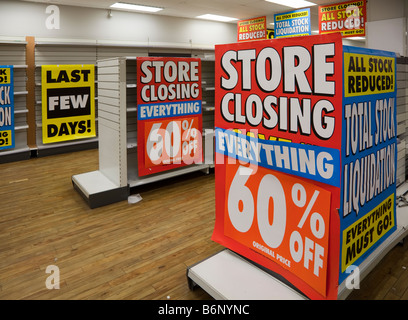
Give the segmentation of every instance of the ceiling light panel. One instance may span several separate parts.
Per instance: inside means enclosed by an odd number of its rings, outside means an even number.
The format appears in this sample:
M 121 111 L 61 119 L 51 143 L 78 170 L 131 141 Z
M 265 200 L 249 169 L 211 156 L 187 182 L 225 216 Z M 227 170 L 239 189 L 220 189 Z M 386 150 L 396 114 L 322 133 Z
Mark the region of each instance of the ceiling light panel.
M 316 3 L 311 2 L 303 0 L 265 0 L 265 1 L 281 5 L 293 8 L 300 8 L 312 6 L 316 5 Z
M 209 14 L 206 14 L 195 17 L 198 18 L 203 19 L 216 21 L 227 22 L 238 20 L 237 18 L 228 17 L 224 16 Z
M 131 4 L 119 2 L 116 3 L 110 6 L 111 8 L 129 10 L 135 11 L 152 12 L 157 12 L 163 10 L 163 8 L 155 7 L 140 5 Z

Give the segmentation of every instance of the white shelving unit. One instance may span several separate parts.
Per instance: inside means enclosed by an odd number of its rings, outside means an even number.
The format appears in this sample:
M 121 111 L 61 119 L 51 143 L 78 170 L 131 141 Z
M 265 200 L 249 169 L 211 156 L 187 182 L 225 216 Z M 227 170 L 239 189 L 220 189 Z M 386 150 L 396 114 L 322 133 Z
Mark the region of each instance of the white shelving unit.
M 92 208 L 127 199 L 130 193 L 130 188 L 144 185 L 196 171 L 203 171 L 207 173 L 213 164 L 213 147 L 214 112 L 203 112 L 203 128 L 209 129 L 207 134 L 203 138 L 204 158 L 211 161 L 200 164 L 195 164 L 180 168 L 145 176 L 139 177 L 137 159 L 137 112 L 136 71 L 136 56 L 128 57 L 110 58 L 98 60 L 97 64 L 98 76 L 98 98 L 99 166 L 99 170 L 72 176 L 72 181 L 75 189 L 77 189 Z M 214 84 L 214 70 L 211 65 L 205 69 L 205 77 Z M 203 96 L 207 105 L 213 103 L 214 99 L 211 94 Z
M 97 61 L 98 95 L 98 102 L 99 108 L 98 117 L 99 147 L 99 170 L 73 176 L 72 181 L 74 186 L 88 203 L 91 208 L 102 206 L 118 201 L 127 199 L 129 192 L 129 185 L 127 181 L 127 159 L 126 155 L 127 149 L 126 118 L 126 79 L 126 58 L 115 58 L 111 59 L 101 60 Z

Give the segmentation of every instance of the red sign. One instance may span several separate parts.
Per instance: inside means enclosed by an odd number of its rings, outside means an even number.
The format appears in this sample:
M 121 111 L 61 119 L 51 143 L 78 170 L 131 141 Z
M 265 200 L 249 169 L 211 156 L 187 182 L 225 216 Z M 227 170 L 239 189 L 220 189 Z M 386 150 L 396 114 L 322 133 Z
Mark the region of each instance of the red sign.
M 319 33 L 322 34 L 341 32 L 343 37 L 365 36 L 365 23 L 367 22 L 366 5 L 366 1 L 364 0 L 359 1 L 352 1 L 323 6 L 319 6 Z
M 188 165 L 202 162 L 202 121 L 201 60 L 196 58 L 165 58 L 137 57 L 137 74 L 138 152 L 138 168 L 139 176 L 147 175 Z
M 329 245 L 329 234 L 331 193 L 306 181 L 288 175 L 258 167 L 256 174 L 251 168 L 237 164 L 226 166 L 226 171 L 225 210 L 228 214 L 224 221 L 224 235 L 235 240 L 270 259 L 284 268 L 296 274 L 301 274 L 307 283 L 323 295 L 326 295 L 326 286 Z
M 333 180 L 340 181 L 340 162 L 342 111 L 342 44 L 340 34 L 313 36 L 251 42 L 216 46 L 216 86 L 215 103 L 216 107 L 215 122 L 216 152 L 216 221 L 213 236 L 214 240 L 253 261 L 283 276 L 310 298 L 318 299 L 337 298 L 339 258 L 339 218 L 337 210 L 340 206 L 340 186 L 338 182 L 332 184 Z
M 267 39 L 266 16 L 256 18 L 238 21 L 237 26 L 237 41 L 240 42 L 259 40 Z

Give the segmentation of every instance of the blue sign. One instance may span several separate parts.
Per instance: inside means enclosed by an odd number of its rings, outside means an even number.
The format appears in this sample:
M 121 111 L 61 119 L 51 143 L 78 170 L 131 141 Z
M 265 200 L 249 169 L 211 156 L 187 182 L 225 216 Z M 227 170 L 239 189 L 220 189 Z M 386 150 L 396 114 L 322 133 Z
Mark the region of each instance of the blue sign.
M 13 69 L 13 65 L 4 65 L 0 67 L 0 150 L 8 149 L 12 149 L 15 145 L 14 130 L 14 88 Z
M 229 156 L 230 159 L 237 159 L 242 162 L 255 164 L 267 168 L 321 182 L 338 187 L 340 186 L 340 150 L 318 146 L 279 141 L 265 140 L 260 139 L 232 131 L 216 127 L 215 132 L 216 148 L 216 152 L 222 154 Z
M 342 160 L 342 199 L 340 203 L 341 252 L 340 267 L 340 284 L 350 273 L 346 269 L 358 265 L 368 257 L 396 228 L 396 198 L 397 139 L 396 102 L 396 53 L 377 50 L 343 46 L 343 87 Z
M 311 29 L 310 8 L 306 8 L 288 12 L 274 15 L 274 27 L 275 33 L 274 37 L 279 38 L 297 36 L 302 36 L 311 35 Z
M 196 100 L 194 101 L 187 101 L 167 102 L 163 103 L 143 104 L 138 104 L 138 120 L 142 120 L 155 119 L 180 116 L 195 115 L 201 114 L 202 104 L 201 106 L 202 100 Z

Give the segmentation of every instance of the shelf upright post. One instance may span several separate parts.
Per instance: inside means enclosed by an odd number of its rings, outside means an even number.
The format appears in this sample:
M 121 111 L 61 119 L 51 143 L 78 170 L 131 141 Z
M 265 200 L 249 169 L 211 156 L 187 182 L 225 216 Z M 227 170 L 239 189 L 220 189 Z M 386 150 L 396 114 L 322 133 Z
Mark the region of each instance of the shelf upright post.
M 26 103 L 28 111 L 26 116 L 27 118 L 28 129 L 27 130 L 27 143 L 28 147 L 32 150 L 37 149 L 36 140 L 36 134 L 35 111 L 35 49 L 35 38 L 31 36 L 26 36 L 26 63 L 27 67 L 26 71 L 27 79 L 26 86 L 27 94 L 26 99 Z

